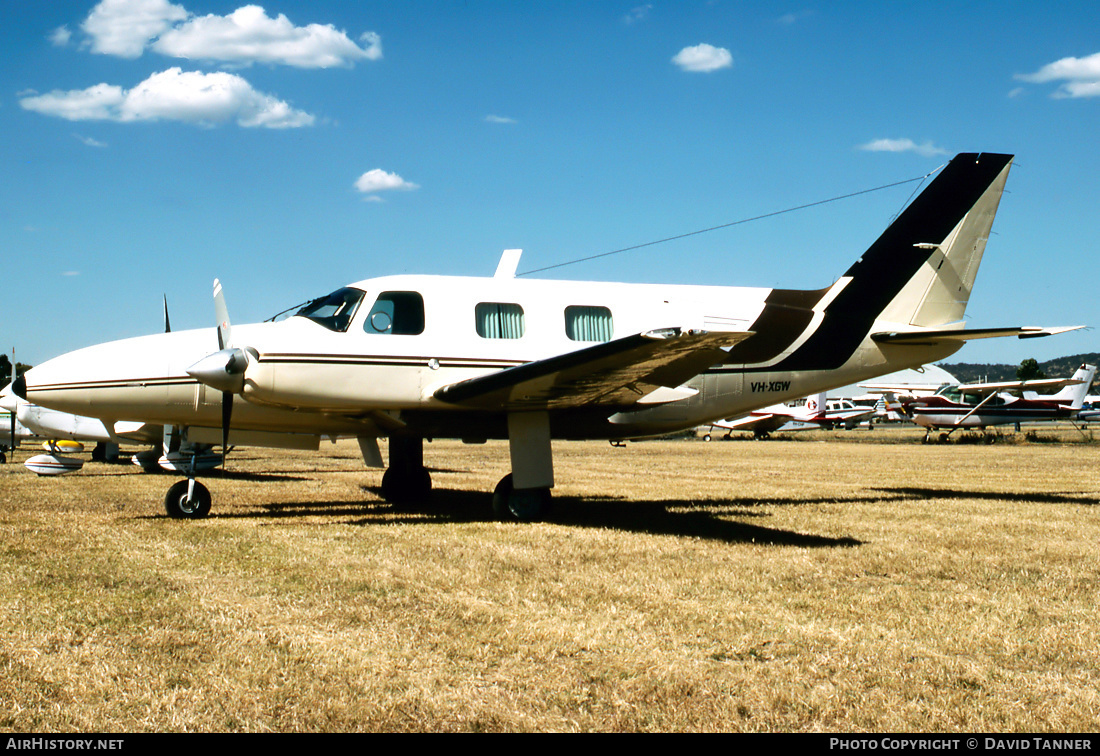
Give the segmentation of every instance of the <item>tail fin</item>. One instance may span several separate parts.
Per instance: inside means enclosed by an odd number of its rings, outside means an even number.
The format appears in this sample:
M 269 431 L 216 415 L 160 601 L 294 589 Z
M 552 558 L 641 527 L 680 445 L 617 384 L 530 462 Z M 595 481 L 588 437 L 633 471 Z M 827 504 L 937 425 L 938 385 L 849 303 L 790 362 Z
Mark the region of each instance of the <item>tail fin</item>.
M 1055 394 L 1043 394 L 1033 391 L 1024 391 L 1022 395 L 1024 399 L 1052 402 L 1064 405 L 1071 409 L 1081 409 L 1089 391 L 1097 369 L 1094 365 L 1082 364 L 1071 377 L 1073 383 L 1064 387 Z
M 731 349 L 729 362 L 766 364 L 777 369 L 814 370 L 837 368 L 846 362 L 877 322 L 927 327 L 945 325 L 962 319 L 1012 161 L 1013 155 L 986 153 L 958 154 L 832 287 L 818 291 L 772 290 L 767 299 L 765 310 L 750 329 L 762 335 L 770 332 L 771 339 L 747 339 L 743 348 Z
M 930 202 L 915 202 L 905 213 L 913 212 L 914 218 L 908 220 L 904 214 L 894 225 L 907 220 L 906 239 L 916 251 L 924 253 L 911 278 L 881 315 L 881 319 L 894 323 L 926 327 L 940 326 L 962 320 L 1011 165 L 1012 155 L 981 154 L 977 155 L 960 155 L 952 161 L 937 180 L 949 178 L 949 174 L 968 173 L 969 181 L 959 181 L 953 193 L 932 197 Z M 929 222 L 942 211 L 944 217 L 941 223 Z M 956 213 L 946 212 L 948 205 L 955 205 Z M 951 169 L 961 163 L 965 163 L 958 172 Z M 917 200 L 924 200 L 930 193 L 926 191 Z
M 884 413 L 888 418 L 892 415 L 897 419 L 910 417 L 908 409 L 904 402 L 900 401 L 896 395 L 892 392 L 888 391 L 883 396 L 881 400 L 884 406 Z
M 1071 378 L 1082 382 L 1064 388 L 1056 394 L 1045 398 L 1053 401 L 1068 402 L 1070 409 L 1081 409 L 1093 381 L 1097 368 L 1093 365 L 1083 364 L 1074 374 Z
M 796 419 L 804 421 L 809 421 L 824 418 L 826 414 L 827 401 L 826 394 L 824 392 L 813 395 L 807 397 L 803 407 L 803 411 Z

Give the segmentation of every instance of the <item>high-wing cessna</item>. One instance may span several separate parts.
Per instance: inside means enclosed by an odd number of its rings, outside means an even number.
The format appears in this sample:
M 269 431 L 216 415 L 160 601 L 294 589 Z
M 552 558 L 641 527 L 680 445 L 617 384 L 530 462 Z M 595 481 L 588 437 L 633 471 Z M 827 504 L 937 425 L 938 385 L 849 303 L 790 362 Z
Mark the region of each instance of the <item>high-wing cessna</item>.
M 756 439 L 768 438 L 772 432 L 789 429 L 851 427 L 875 413 L 875 407 L 860 407 L 848 400 L 826 398 L 823 392 L 807 398 L 803 404 L 795 406 L 781 403 L 753 411 L 744 416 L 710 423 L 711 431 L 716 428 L 726 430 L 728 436 L 731 431 L 751 431 Z M 704 438 L 710 441 L 710 432 Z
M 313 301 L 284 321 L 231 327 L 221 288 L 215 281 L 216 329 L 180 331 L 107 343 L 69 353 L 32 368 L 16 385 L 16 392 L 38 404 L 113 422 L 141 422 L 166 426 L 166 447 L 183 440 L 193 445 L 241 444 L 316 448 L 321 435 L 357 436 L 367 465 L 384 466 L 377 438 L 388 437 L 389 465 L 382 480 L 382 495 L 396 503 L 417 500 L 430 492 L 431 480 L 423 461 L 424 438 L 508 439 L 512 471 L 495 487 L 493 507 L 502 517 L 529 520 L 542 514 L 554 484 L 551 439 L 623 439 L 659 435 L 944 358 L 975 337 L 1045 335 L 1068 329 L 1012 328 L 965 330 L 962 319 L 1010 167 L 1011 154 L 958 154 L 835 284 L 816 290 L 610 283 L 516 279 L 517 253 L 506 253 L 492 278 L 401 275 L 359 281 Z M 205 517 L 211 504 L 209 491 L 190 476 L 169 489 L 165 504 L 170 516 Z
M 1070 379 L 1040 379 L 1014 382 L 957 384 L 944 386 L 931 397 L 917 398 L 904 403 L 904 412 L 915 423 L 927 429 L 925 440 L 934 429 L 947 429 L 941 437 L 945 439 L 957 428 L 985 428 L 990 426 L 1028 422 L 1074 419 L 1080 410 L 1096 372 L 1096 365 L 1082 365 Z M 1061 389 L 1058 393 L 1047 395 L 1035 393 L 1039 389 Z

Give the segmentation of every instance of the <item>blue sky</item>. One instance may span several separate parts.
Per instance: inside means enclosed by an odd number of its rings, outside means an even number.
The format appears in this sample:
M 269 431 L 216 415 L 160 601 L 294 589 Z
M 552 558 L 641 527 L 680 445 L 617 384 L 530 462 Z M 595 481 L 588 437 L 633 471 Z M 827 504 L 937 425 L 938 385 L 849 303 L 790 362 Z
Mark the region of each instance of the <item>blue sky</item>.
M 0 7 L 0 161 L 0 237 L 6 277 L 0 348 L 32 364 L 80 346 L 158 331 L 165 294 L 175 329 L 213 325 L 211 281 L 221 277 L 234 322 L 251 322 L 352 281 L 401 272 L 490 275 L 503 248 L 524 248 L 521 272 L 925 175 L 960 151 L 1005 151 L 1018 155 L 967 313 L 971 326 L 1100 324 L 1096 279 L 1100 193 L 1100 2 L 847 2 L 779 4 L 714 1 L 595 2 L 478 0 L 363 2 L 268 0 L 261 7 L 209 0 L 119 0 L 35 3 L 7 0 Z M 542 274 L 577 279 L 819 288 L 833 282 L 881 232 L 916 187 L 910 184 Z M 1096 330 L 1036 341 L 992 340 L 967 345 L 951 361 L 1008 362 L 1100 350 Z

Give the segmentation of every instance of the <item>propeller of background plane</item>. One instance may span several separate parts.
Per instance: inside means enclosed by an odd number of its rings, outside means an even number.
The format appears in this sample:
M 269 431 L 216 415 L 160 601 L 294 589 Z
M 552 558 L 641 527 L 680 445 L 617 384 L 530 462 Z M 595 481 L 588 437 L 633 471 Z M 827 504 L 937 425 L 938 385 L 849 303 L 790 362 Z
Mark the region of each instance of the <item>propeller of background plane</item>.
M 217 332 L 219 350 L 204 357 L 187 369 L 187 373 L 200 382 L 221 392 L 221 414 L 223 467 L 228 446 L 228 439 L 233 407 L 233 396 L 243 391 L 246 370 L 249 363 L 249 352 L 243 348 L 232 346 L 231 325 L 220 281 L 215 278 L 213 286 L 215 312 L 218 323 Z

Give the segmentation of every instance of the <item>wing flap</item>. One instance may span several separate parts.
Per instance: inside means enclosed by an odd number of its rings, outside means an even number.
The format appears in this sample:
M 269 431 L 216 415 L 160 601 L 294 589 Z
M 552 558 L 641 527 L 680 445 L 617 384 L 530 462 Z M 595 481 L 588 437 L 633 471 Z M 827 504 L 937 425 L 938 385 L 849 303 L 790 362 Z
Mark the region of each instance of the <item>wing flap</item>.
M 641 333 L 542 360 L 535 361 L 443 387 L 433 393 L 440 401 L 472 408 L 512 411 L 527 411 L 571 408 L 597 404 L 613 407 L 630 406 L 650 394 L 650 403 L 655 403 L 653 392 L 661 388 L 675 388 L 709 367 L 725 360 L 727 354 L 721 347 L 729 347 L 751 336 L 753 332 L 708 332 L 675 328 Z M 683 397 L 673 392 L 662 392 L 672 400 Z

